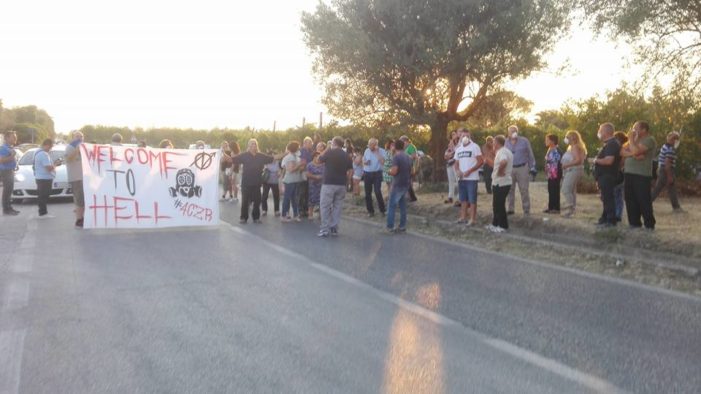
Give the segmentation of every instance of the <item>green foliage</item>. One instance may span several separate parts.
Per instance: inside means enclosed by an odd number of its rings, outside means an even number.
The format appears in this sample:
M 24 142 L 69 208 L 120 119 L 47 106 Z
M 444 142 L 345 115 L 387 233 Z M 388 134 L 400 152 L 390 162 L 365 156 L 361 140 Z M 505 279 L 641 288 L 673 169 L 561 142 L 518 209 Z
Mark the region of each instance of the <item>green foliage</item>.
M 543 58 L 567 27 L 572 4 L 568 1 L 543 0 L 505 1 L 481 0 L 445 0 L 434 2 L 419 0 L 336 0 L 333 4 L 319 3 L 314 13 L 303 13 L 302 28 L 306 43 L 314 55 L 314 72 L 323 82 L 325 89 L 324 103 L 332 114 L 359 124 L 376 126 L 401 125 L 430 128 L 430 152 L 438 159 L 437 168 L 442 167 L 448 125 L 452 122 L 464 122 L 474 117 L 482 117 L 481 123 L 492 124 L 506 112 L 524 103 L 515 103 L 513 92 L 506 95 L 502 88 L 505 82 L 525 77 L 544 65 Z
M 647 77 L 654 81 L 659 74 L 673 75 L 675 79 L 675 90 L 683 90 L 698 91 L 701 85 L 701 0 L 578 0 L 589 17 L 600 31 L 609 31 L 613 39 L 626 38 L 636 48 L 638 60 L 649 67 Z
M 56 134 L 54 128 L 54 123 L 52 119 L 45 110 L 37 108 L 36 106 L 29 106 L 10 108 L 3 108 L 1 101 L 0 104 L 0 132 L 11 130 L 17 131 L 18 143 L 39 142 L 47 138 L 55 138 Z

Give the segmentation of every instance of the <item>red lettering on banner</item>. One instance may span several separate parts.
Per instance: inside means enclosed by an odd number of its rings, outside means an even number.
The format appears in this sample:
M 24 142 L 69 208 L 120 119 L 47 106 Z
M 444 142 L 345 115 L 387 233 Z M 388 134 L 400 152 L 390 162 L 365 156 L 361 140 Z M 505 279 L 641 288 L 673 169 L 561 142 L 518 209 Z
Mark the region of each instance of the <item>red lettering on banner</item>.
M 123 160 L 118 159 L 115 155 L 114 149 L 111 146 L 109 149 L 109 157 L 111 166 L 114 167 L 114 163 L 116 162 L 120 162 Z
M 143 148 L 139 148 L 137 151 L 137 158 L 139 163 L 143 165 L 150 165 L 150 157 L 148 151 L 147 151 Z
M 107 204 L 107 197 L 103 195 L 103 205 L 97 205 L 97 196 L 93 194 L 93 205 L 88 207 L 93 213 L 94 220 L 92 221 L 97 225 L 97 216 L 98 210 L 104 210 L 104 217 L 105 227 L 107 227 L 108 222 L 107 220 L 109 212 L 109 209 L 113 209 L 114 207 Z
M 113 197 L 114 205 L 114 223 L 117 228 L 119 224 L 119 220 L 127 220 L 131 219 L 134 215 L 124 216 L 120 216 L 118 211 L 125 210 L 129 208 L 126 206 L 120 206 L 119 203 L 122 202 L 136 202 L 132 199 L 119 197 Z
M 129 164 L 130 164 L 133 162 L 134 158 L 134 150 L 131 148 L 127 148 L 124 153 L 124 157 L 126 162 Z
M 137 223 L 141 223 L 146 220 L 151 220 L 154 225 L 158 225 L 161 221 L 172 219 L 171 216 L 164 215 L 159 212 L 159 206 L 158 202 L 153 202 L 153 214 L 148 214 L 148 212 L 142 212 L 139 202 L 136 199 L 112 196 L 112 206 L 107 203 L 108 197 L 104 194 L 102 205 L 98 204 L 98 199 L 96 195 L 92 195 L 93 203 L 87 207 L 93 216 L 93 221 L 96 227 L 99 220 L 104 219 L 104 227 L 108 227 L 110 217 L 114 220 L 114 226 L 118 227 L 120 222 L 131 221 L 135 219 Z
M 211 222 L 213 217 L 213 209 L 203 207 L 193 203 L 183 203 L 179 200 L 177 200 L 174 207 L 179 208 L 181 214 L 185 217 L 189 217 L 197 219 L 203 221 Z

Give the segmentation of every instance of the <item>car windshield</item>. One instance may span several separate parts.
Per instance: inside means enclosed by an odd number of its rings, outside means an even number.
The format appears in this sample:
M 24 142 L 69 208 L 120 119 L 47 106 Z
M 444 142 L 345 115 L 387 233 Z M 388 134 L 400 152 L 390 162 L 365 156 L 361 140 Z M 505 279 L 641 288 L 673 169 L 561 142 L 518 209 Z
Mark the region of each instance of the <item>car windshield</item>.
M 34 160 L 34 156 L 37 151 L 29 151 L 24 154 L 19 161 L 18 165 L 32 165 Z M 63 159 L 65 155 L 65 151 L 60 150 L 51 150 L 50 153 L 51 161 L 54 162 L 59 159 Z

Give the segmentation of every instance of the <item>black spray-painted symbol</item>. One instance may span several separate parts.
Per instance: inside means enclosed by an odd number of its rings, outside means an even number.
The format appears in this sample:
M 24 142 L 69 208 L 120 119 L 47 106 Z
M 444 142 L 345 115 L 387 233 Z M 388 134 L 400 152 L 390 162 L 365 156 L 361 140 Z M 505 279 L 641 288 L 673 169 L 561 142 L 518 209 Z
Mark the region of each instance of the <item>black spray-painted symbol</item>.
M 170 193 L 171 197 L 175 197 L 179 195 L 183 197 L 190 198 L 195 197 L 200 197 L 202 193 L 202 188 L 195 185 L 195 176 L 193 172 L 189 169 L 182 169 L 177 172 L 176 177 L 176 186 L 169 188 Z
M 200 170 L 204 170 L 208 168 L 212 165 L 216 152 L 210 153 L 203 152 L 197 154 L 193 162 L 190 166 L 194 166 Z

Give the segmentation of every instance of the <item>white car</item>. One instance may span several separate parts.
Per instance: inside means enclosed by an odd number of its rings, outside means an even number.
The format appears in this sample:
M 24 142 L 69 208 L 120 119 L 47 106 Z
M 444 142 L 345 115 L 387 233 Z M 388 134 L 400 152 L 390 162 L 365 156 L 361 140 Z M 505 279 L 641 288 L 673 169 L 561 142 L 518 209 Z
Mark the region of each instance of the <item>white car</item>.
M 35 154 L 38 150 L 38 147 L 25 152 L 19 160 L 18 165 L 18 169 L 15 174 L 15 182 L 12 200 L 37 199 L 37 187 L 34 175 L 33 167 Z M 68 182 L 66 166 L 62 164 L 56 168 L 56 176 L 53 183 L 50 198 L 64 198 L 73 196 L 72 190 Z M 52 162 L 59 160 L 64 161 L 65 151 L 65 145 L 55 145 L 50 152 Z

